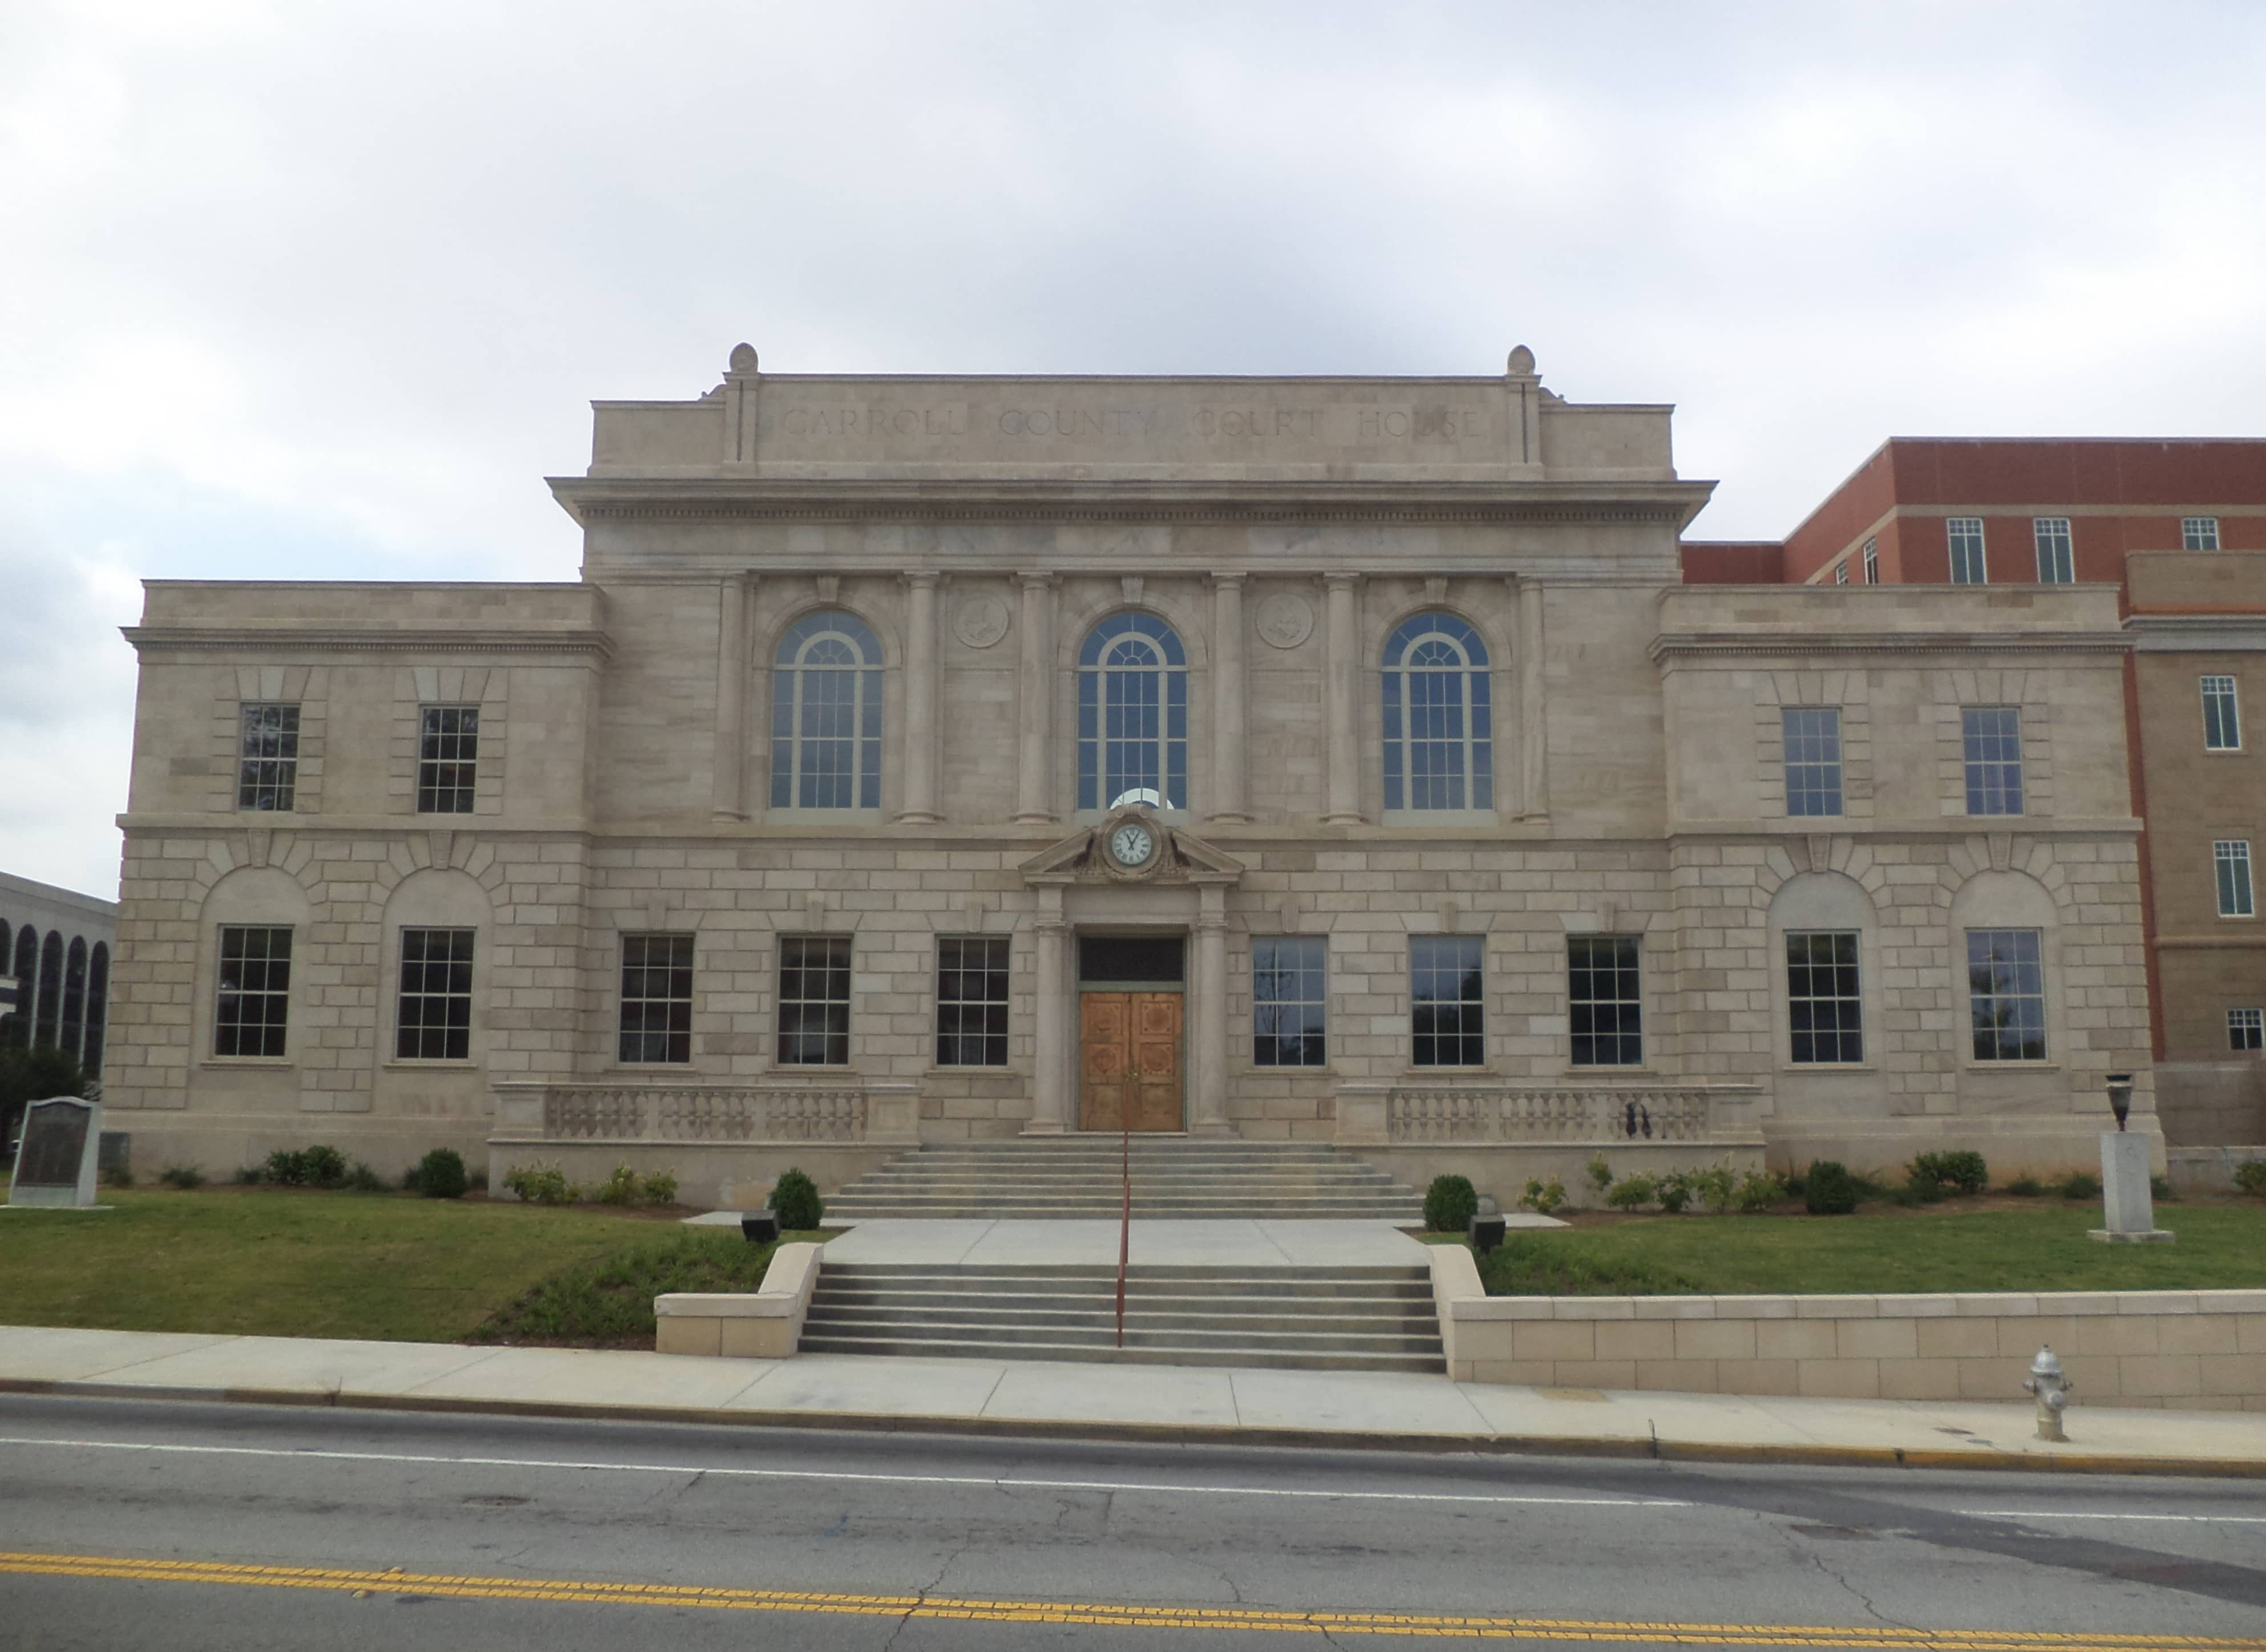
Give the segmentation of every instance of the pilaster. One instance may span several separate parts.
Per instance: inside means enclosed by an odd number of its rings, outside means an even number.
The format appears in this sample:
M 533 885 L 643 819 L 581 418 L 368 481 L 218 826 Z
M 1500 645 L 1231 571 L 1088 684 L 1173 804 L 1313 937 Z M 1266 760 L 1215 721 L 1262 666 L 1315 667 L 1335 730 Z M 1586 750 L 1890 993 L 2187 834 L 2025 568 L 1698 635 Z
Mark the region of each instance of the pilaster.
M 940 576 L 933 572 L 917 572 L 903 576 L 909 593 L 906 639 L 903 726 L 904 730 L 903 807 L 897 819 L 905 823 L 934 823 L 942 818 L 937 811 L 937 777 L 936 711 L 939 697 L 937 637 L 937 594 Z
M 1328 730 L 1327 750 L 1327 823 L 1360 824 L 1363 819 L 1359 806 L 1358 672 L 1359 663 L 1357 597 L 1362 576 L 1356 574 L 1325 574 L 1327 637 L 1327 653 Z
M 1053 642 L 1056 595 L 1052 574 L 1042 572 L 1027 572 L 1018 575 L 1020 586 L 1020 651 L 1019 691 L 1019 743 L 1016 822 L 1050 823 L 1056 818 L 1051 804 L 1055 678 Z
M 1214 740 L 1213 821 L 1242 822 L 1251 818 L 1246 805 L 1246 733 L 1248 709 L 1245 679 L 1243 588 L 1246 575 L 1239 573 L 1213 574 L 1213 585 Z

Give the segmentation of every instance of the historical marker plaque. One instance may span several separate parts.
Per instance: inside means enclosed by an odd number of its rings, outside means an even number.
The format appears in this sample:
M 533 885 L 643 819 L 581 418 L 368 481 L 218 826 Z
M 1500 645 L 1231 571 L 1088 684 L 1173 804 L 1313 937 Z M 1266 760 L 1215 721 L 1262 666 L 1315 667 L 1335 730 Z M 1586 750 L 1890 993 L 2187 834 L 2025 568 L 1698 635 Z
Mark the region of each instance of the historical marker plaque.
M 26 1115 L 8 1202 L 19 1206 L 91 1206 L 94 1202 L 101 1104 L 71 1098 L 56 1098 L 32 1103 Z

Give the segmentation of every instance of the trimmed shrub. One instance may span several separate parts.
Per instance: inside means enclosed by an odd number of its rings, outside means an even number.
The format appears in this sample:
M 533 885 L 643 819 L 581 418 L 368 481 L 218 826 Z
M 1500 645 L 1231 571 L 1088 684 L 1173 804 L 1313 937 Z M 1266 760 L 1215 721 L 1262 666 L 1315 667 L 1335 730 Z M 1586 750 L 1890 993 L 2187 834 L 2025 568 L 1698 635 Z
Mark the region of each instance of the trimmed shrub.
M 1723 1213 L 1731 1208 L 1737 1180 L 1728 1165 L 1720 1165 L 1711 1169 L 1694 1173 L 1691 1178 L 1693 1190 L 1706 1209 L 1715 1213 Z
M 260 1185 L 267 1178 L 266 1166 L 259 1164 L 248 1164 L 238 1167 L 235 1173 L 234 1180 L 238 1185 L 252 1186 Z
M 461 1156 L 454 1150 L 443 1147 L 432 1150 L 410 1171 L 406 1186 L 428 1198 L 453 1199 L 463 1197 L 470 1181 Z
M 790 1168 L 779 1177 L 770 1195 L 770 1206 L 778 1220 L 782 1232 L 815 1230 L 821 1225 L 824 1206 L 814 1181 L 797 1168 Z
M 581 1197 L 581 1188 L 568 1181 L 559 1163 L 537 1165 L 514 1167 L 503 1179 L 504 1186 L 524 1202 L 544 1205 L 562 1205 L 574 1202 Z
M 2233 1173 L 2234 1184 L 2239 1192 L 2250 1196 L 2266 1197 L 2266 1161 L 2252 1160 L 2237 1166 Z
M 1606 1195 L 1606 1203 L 1613 1209 L 1632 1210 L 1657 1202 L 1660 1196 L 1660 1183 L 1651 1175 L 1641 1173 L 1616 1182 Z
M 344 1179 L 344 1187 L 350 1191 L 368 1193 L 382 1193 L 389 1190 L 386 1183 L 369 1164 L 357 1159 Z
M 307 1184 L 318 1188 L 334 1189 L 345 1186 L 348 1173 L 348 1163 L 335 1148 L 318 1144 L 304 1150 L 301 1155 Z
M 1921 1168 L 1915 1163 L 1908 1171 L 1906 1182 L 1890 1195 L 1897 1203 L 1908 1205 L 1939 1202 L 1946 1196 L 1946 1189 L 1942 1181 L 1931 1173 Z
M 1807 1210 L 1813 1215 L 1834 1215 L 1853 1213 L 1859 1198 L 1859 1183 L 1843 1164 L 1830 1159 L 1812 1162 L 1805 1177 L 1804 1195 Z
M 1919 1154 L 1909 1169 L 1915 1181 L 1924 1176 L 1964 1195 L 1977 1195 L 1984 1191 L 1988 1182 L 1987 1163 L 1980 1153 L 1970 1151 Z
M 666 1207 L 676 1203 L 678 1192 L 678 1181 L 672 1171 L 651 1173 L 643 1179 L 640 1192 L 644 1202 Z
M 296 1151 L 279 1149 L 271 1152 L 264 1164 L 264 1173 L 260 1180 L 278 1185 L 296 1187 L 305 1185 L 308 1180 L 308 1169 L 304 1154 Z
M 1520 1207 L 1545 1216 L 1552 1215 L 1566 1202 L 1567 1194 L 1561 1180 L 1554 1177 L 1546 1183 L 1537 1179 L 1529 1179 L 1518 1203 Z
M 2046 1190 L 2043 1185 L 2034 1177 L 2024 1175 L 2009 1182 L 2005 1190 L 2011 1195 L 2028 1198 L 2043 1196 Z
M 637 1174 L 631 1166 L 619 1164 L 596 1192 L 596 1200 L 603 1204 L 626 1205 L 632 1203 L 638 1196 L 639 1186 Z
M 202 1185 L 206 1179 L 201 1171 L 193 1166 L 170 1166 L 161 1172 L 158 1180 L 162 1184 L 181 1189 L 191 1189 Z
M 1742 1177 L 1731 1199 L 1732 1205 L 1741 1213 L 1751 1214 L 1762 1212 L 1787 1192 L 1784 1181 L 1773 1173 L 1749 1171 Z
M 1657 1179 L 1656 1195 L 1663 1210 L 1670 1214 L 1681 1214 L 1696 1195 L 1695 1179 L 1692 1173 L 1679 1170 L 1664 1173 Z
M 2102 1189 L 2098 1179 L 2091 1174 L 2081 1171 L 2070 1173 L 2058 1186 L 2058 1190 L 2064 1198 L 2073 1202 L 2099 1197 Z

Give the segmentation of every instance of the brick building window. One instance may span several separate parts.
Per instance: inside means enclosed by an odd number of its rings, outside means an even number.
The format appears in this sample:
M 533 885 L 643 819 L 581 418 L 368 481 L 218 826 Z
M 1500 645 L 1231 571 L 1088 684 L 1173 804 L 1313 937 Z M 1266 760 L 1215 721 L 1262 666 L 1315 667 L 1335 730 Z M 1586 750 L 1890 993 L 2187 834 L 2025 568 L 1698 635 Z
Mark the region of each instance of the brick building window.
M 2206 675 L 2200 678 L 2206 750 L 2240 750 L 2241 742 L 2237 684 L 2234 676 Z
M 2073 583 L 2073 548 L 2070 519 L 2064 517 L 2041 517 L 2033 520 L 2038 582 L 2044 583 Z
M 1642 1064 L 1640 949 L 1638 939 L 1633 936 L 1569 937 L 1568 957 L 1571 1061 L 1576 1066 L 1624 1066 Z
M 1791 816 L 1839 815 L 1843 811 L 1840 713 L 1838 708 L 1787 708 L 1781 711 L 1787 812 Z
M 286 1052 L 292 934 L 289 927 L 222 926 L 219 938 L 218 983 L 214 1050 L 216 1056 L 281 1057 Z
M 1789 932 L 1786 937 L 1791 1061 L 1796 1064 L 1852 1064 L 1863 1061 L 1862 1016 L 1860 986 L 1859 934 L 1853 932 Z
M 2248 840 L 2216 840 L 2212 847 L 2216 880 L 2218 915 L 2223 917 L 2250 917 L 2255 916 L 2250 846 Z
M 622 943 L 618 1058 L 622 1063 L 685 1064 L 690 1062 L 695 939 L 691 934 L 624 934 Z
M 1879 583 L 1879 568 L 1876 540 L 1868 539 L 1863 545 L 1861 556 L 1864 584 L 1875 585 Z
M 1988 581 L 1983 522 L 1980 518 L 1954 517 L 1947 520 L 1951 582 L 1957 583 L 1985 583 Z
M 1252 941 L 1254 1065 L 1267 1067 L 1326 1065 L 1327 943 L 1321 936 L 1254 937 Z
M 939 1066 L 1006 1066 L 1008 1059 L 1008 1029 L 1010 940 L 1005 936 L 939 939 L 938 943 L 936 1061 Z
M 2221 549 L 2218 518 L 2207 516 L 2183 517 L 2182 523 L 2182 550 L 2193 552 L 2216 552 Z
M 1974 1060 L 1979 1061 L 2042 1061 L 2047 1056 L 2041 937 L 2037 931 L 1970 931 L 1966 934 Z
M 2266 1047 L 2266 1011 L 2257 1007 L 2229 1008 L 2226 1014 L 2229 1049 L 2234 1051 L 2258 1051 Z
M 1475 1067 L 1484 1064 L 1482 938 L 1475 935 L 1432 935 L 1410 937 L 1412 1064 L 1420 1067 L 1447 1066 Z
M 781 936 L 779 941 L 777 1059 L 781 1065 L 848 1065 L 852 939 L 847 936 Z
M 422 708 L 416 806 L 419 813 L 472 813 L 476 786 L 479 710 L 477 706 L 427 706 Z
M 396 1058 L 399 1060 L 469 1060 L 475 932 L 469 929 L 405 928 L 401 932 L 401 958 L 398 1004 Z
M 1835 565 L 1833 582 L 1838 585 L 1846 585 L 1849 581 L 1849 564 L 1845 559 Z
M 253 704 L 242 705 L 238 801 L 239 810 L 290 812 L 294 810 L 300 708 L 297 705 Z
M 2024 801 L 2020 713 L 2015 707 L 1964 707 L 1962 713 L 1967 813 L 1971 815 L 2015 815 L 2023 813 Z

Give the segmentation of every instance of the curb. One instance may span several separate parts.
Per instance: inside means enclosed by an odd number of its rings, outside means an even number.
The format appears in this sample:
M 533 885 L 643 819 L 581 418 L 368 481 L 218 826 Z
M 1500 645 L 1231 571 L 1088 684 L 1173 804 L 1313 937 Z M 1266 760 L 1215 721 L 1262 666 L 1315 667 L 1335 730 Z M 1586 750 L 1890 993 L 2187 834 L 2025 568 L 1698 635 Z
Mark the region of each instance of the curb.
M 530 1418 L 1144 1444 L 1442 1454 L 1583 1457 L 1679 1462 L 2222 1478 L 2266 1478 L 2266 1458 L 2154 1457 L 2111 1452 L 2014 1453 L 1992 1450 L 1692 1441 L 1632 1437 L 1436 1434 L 1096 1421 L 905 1415 L 855 1412 L 778 1411 L 391 1395 L 236 1387 L 204 1388 L 0 1378 L 0 1393 Z

